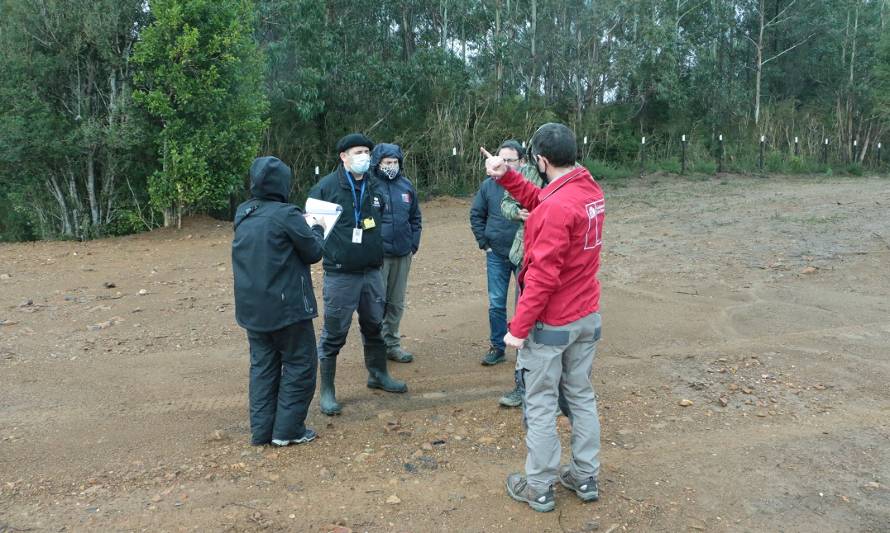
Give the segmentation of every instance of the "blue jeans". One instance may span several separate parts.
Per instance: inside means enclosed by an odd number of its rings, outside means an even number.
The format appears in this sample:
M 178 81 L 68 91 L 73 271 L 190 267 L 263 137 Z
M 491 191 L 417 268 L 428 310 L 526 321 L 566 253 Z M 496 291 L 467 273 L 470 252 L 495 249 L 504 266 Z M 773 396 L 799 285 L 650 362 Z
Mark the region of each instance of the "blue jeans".
M 490 345 L 503 351 L 506 347 L 503 339 L 507 332 L 506 302 L 511 274 L 515 279 L 516 267 L 508 258 L 501 256 L 493 251 L 487 251 L 486 255 L 487 265 L 487 280 L 489 304 L 490 340 Z

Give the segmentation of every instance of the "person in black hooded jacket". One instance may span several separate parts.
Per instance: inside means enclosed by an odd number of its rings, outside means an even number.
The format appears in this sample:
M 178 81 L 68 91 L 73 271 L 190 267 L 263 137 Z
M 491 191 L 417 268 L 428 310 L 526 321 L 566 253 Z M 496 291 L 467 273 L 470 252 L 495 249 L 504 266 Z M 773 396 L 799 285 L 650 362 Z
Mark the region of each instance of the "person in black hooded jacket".
M 414 355 L 401 347 L 400 323 L 404 311 L 408 277 L 413 256 L 419 249 L 422 225 L 420 208 L 416 190 L 411 182 L 404 174 L 404 157 L 401 148 L 395 144 L 382 143 L 375 146 L 371 155 L 371 171 L 377 181 L 378 189 L 385 199 L 381 226 L 384 248 L 384 261 L 382 272 L 385 289 L 385 310 L 382 331 L 387 350 L 387 357 L 391 360 L 404 363 L 413 361 Z
M 312 319 L 318 316 L 309 265 L 321 261 L 324 229 L 314 217 L 306 217 L 298 207 L 287 202 L 292 176 L 290 168 L 275 157 L 260 157 L 252 163 L 250 173 L 252 198 L 240 205 L 236 210 L 232 248 L 236 322 L 246 330 L 250 349 L 249 403 L 252 445 L 272 444 L 282 446 L 312 441 L 317 434 L 304 424 L 316 385 L 317 353 Z

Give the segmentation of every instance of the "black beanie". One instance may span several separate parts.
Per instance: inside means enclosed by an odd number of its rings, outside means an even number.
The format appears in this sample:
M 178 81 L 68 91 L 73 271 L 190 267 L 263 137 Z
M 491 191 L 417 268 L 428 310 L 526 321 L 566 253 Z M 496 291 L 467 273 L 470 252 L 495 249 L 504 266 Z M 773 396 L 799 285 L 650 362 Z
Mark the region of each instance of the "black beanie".
M 360 133 L 352 133 L 343 137 L 337 142 L 336 147 L 337 153 L 345 152 L 351 148 L 358 146 L 364 146 L 369 148 L 369 150 L 374 149 L 374 143 L 366 136 Z

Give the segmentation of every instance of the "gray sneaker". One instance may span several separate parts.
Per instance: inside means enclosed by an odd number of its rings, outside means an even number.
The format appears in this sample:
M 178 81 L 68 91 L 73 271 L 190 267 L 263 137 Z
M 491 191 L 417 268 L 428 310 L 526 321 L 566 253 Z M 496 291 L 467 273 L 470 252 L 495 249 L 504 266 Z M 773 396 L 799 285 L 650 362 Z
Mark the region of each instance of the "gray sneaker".
M 548 488 L 547 492 L 540 494 L 535 493 L 528 485 L 525 477 L 518 473 L 508 475 L 506 482 L 506 488 L 509 495 L 514 499 L 518 501 L 527 503 L 533 510 L 540 512 L 548 512 L 555 509 L 555 500 L 552 487 Z
M 393 347 L 387 349 L 387 358 L 395 362 L 403 363 L 407 363 L 412 362 L 414 358 L 413 354 L 405 350 L 400 347 Z
M 499 400 L 499 404 L 506 407 L 518 407 L 522 405 L 523 401 L 523 396 L 522 392 L 519 387 L 515 387 L 512 391 L 503 395 Z
M 575 492 L 578 497 L 583 501 L 588 502 L 598 500 L 598 487 L 596 478 L 591 476 L 582 481 L 577 481 L 571 473 L 568 465 L 561 467 L 559 479 L 561 484 L 566 488 Z
M 295 439 L 286 440 L 278 439 L 274 439 L 270 442 L 275 446 L 282 447 L 306 443 L 313 441 L 317 437 L 317 433 L 311 428 L 306 428 L 304 432 L 303 436 Z

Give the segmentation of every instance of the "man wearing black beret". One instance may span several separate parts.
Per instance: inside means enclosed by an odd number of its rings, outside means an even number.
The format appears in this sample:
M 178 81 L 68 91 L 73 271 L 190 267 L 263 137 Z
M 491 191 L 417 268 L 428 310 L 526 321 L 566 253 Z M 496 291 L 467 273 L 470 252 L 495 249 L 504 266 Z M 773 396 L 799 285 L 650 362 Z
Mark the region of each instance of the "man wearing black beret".
M 256 158 L 250 169 L 251 198 L 238 207 L 235 218 L 232 251 L 236 320 L 247 332 L 250 350 L 249 408 L 252 445 L 272 444 L 280 446 L 309 442 L 315 438 L 315 432 L 304 424 L 315 389 L 317 357 L 313 323 L 317 310 L 309 266 L 322 258 L 323 226 L 313 217 L 304 215 L 298 207 L 288 202 L 292 174 L 290 168 L 275 157 Z
M 324 306 L 324 321 L 318 348 L 320 383 L 320 411 L 329 416 L 340 414 L 341 406 L 337 401 L 334 387 L 337 357 L 346 340 L 353 315 L 357 310 L 364 348 L 364 359 L 368 374 L 367 386 L 389 392 L 401 393 L 407 391 L 407 384 L 391 377 L 388 372 L 386 348 L 382 334 L 382 324 L 385 306 L 382 270 L 384 250 L 380 227 L 385 200 L 378 190 L 369 172 L 370 152 L 374 145 L 370 139 L 357 132 L 342 137 L 336 144 L 340 162 L 334 171 L 320 180 L 309 192 L 309 197 L 338 204 L 343 207 L 343 213 L 325 241 L 323 266 L 324 270 L 323 294 Z

